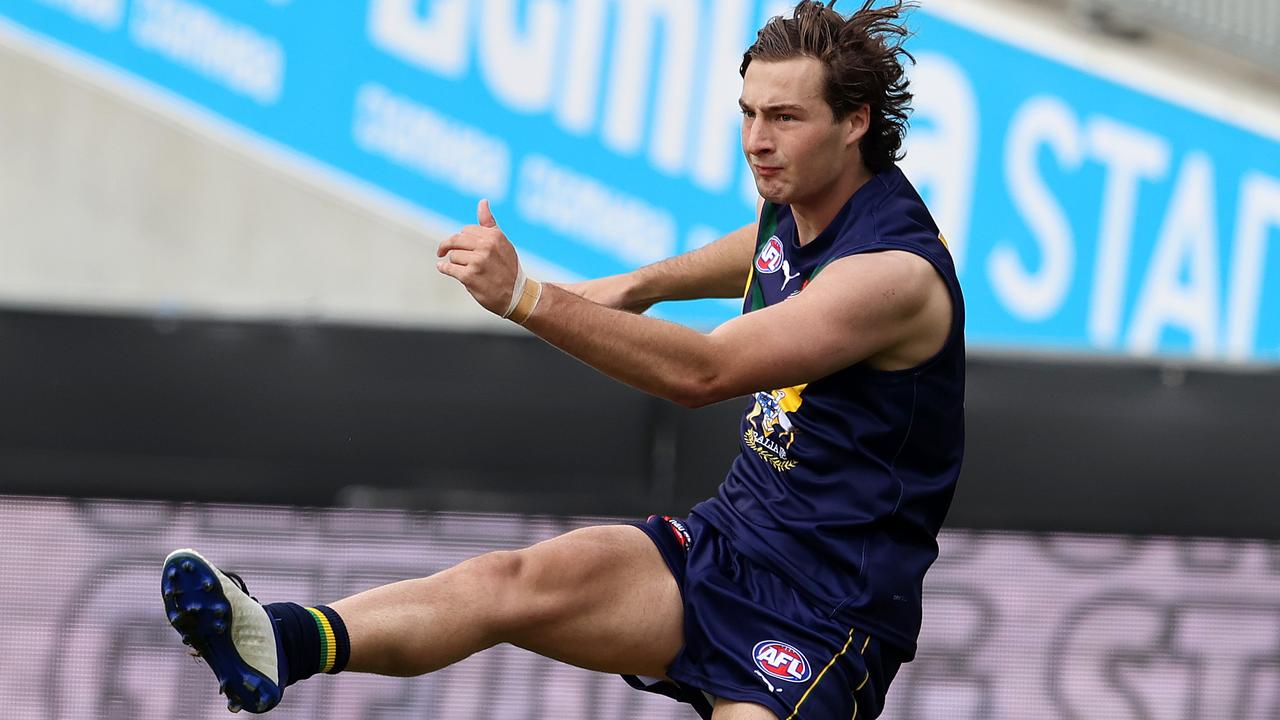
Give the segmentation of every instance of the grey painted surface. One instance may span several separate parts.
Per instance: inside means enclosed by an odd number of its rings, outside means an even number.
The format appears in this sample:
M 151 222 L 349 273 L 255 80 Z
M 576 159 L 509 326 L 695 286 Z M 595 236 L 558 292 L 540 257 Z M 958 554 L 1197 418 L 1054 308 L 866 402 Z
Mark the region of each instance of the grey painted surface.
M 500 327 L 454 284 L 434 271 L 434 246 L 446 230 L 378 198 L 373 199 L 317 173 L 289 166 L 291 161 L 211 123 L 180 123 L 166 113 L 149 110 L 131 98 L 127 81 L 104 73 L 81 77 L 46 62 L 41 53 L 5 44 L 0 35 L 0 84 L 6 101 L 0 103 L 0 304 L 15 306 L 63 306 L 211 316 L 317 318 L 376 323 Z
M 1090 13 L 1104 13 L 1135 27 L 1150 26 L 1178 34 L 1194 42 L 1210 46 L 1258 62 L 1280 76 L 1280 4 L 1272 0 L 1069 0 L 1078 8 Z

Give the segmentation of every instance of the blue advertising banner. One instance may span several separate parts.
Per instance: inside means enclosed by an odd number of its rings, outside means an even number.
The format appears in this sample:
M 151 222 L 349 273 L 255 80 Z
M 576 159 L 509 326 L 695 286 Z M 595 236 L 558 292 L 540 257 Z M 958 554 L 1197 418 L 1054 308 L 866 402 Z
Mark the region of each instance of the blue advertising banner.
M 738 63 L 759 24 L 792 3 L 760 0 L 378 0 L 326 3 L 274 0 L 9 0 L 0 11 L 10 22 L 201 107 L 267 143 L 288 149 L 461 225 L 473 221 L 476 200 L 489 197 L 499 221 L 521 250 L 578 277 L 617 273 L 703 244 L 751 220 L 756 194 L 738 145 Z M 1280 235 L 1280 127 L 1260 129 L 1180 104 L 987 32 L 928 6 L 912 20 L 916 106 L 905 168 L 927 198 L 955 252 L 969 302 L 969 344 L 993 348 L 1276 362 L 1280 355 L 1280 250 L 1270 252 Z M 731 316 L 735 303 L 710 301 L 663 306 L 665 316 L 705 327 Z

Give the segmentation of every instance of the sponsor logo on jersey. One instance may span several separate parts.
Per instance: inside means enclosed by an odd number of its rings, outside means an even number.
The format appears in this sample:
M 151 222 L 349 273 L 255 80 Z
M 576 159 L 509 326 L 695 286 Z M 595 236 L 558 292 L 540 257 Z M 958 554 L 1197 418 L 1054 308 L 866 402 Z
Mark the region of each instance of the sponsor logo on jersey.
M 803 653 L 793 646 L 777 640 L 767 640 L 756 644 L 753 650 L 753 658 L 756 665 L 767 675 L 773 678 L 789 682 L 800 683 L 807 681 L 811 676 L 811 669 L 807 660 Z
M 777 272 L 782 266 L 784 258 L 784 249 L 781 240 L 775 235 L 770 238 L 758 255 L 755 262 L 755 269 L 762 274 L 771 274 Z
M 781 267 L 784 277 L 781 290 L 784 291 L 791 280 L 801 277 L 799 272 L 792 274 L 790 271 L 790 266 L 788 261 L 784 260 L 781 265 Z M 801 288 L 798 288 L 792 295 L 797 294 Z

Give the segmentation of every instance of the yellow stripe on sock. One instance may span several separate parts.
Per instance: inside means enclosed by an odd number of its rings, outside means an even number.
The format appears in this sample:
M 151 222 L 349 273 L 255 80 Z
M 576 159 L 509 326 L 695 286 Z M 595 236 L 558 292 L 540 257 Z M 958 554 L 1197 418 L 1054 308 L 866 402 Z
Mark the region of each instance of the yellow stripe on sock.
M 806 690 L 786 720 L 794 720 L 797 716 L 800 708 L 814 689 L 815 689 L 826 673 L 848 650 L 854 640 L 855 629 L 851 628 L 849 632 L 848 638 L 840 651 L 834 656 L 831 659 Z
M 306 609 L 314 619 L 320 632 L 321 646 L 321 664 L 319 672 L 327 673 L 334 667 L 336 660 L 336 639 L 328 618 L 321 612 L 308 606 Z

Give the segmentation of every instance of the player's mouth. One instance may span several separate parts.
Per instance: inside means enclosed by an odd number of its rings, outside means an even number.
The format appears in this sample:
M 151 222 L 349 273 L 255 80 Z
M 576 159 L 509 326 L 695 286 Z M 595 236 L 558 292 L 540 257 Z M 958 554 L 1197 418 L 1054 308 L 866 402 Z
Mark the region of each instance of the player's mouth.
M 765 178 L 775 176 L 780 173 L 781 173 L 783 168 L 778 166 L 766 166 L 756 165 L 755 168 L 758 175 Z

